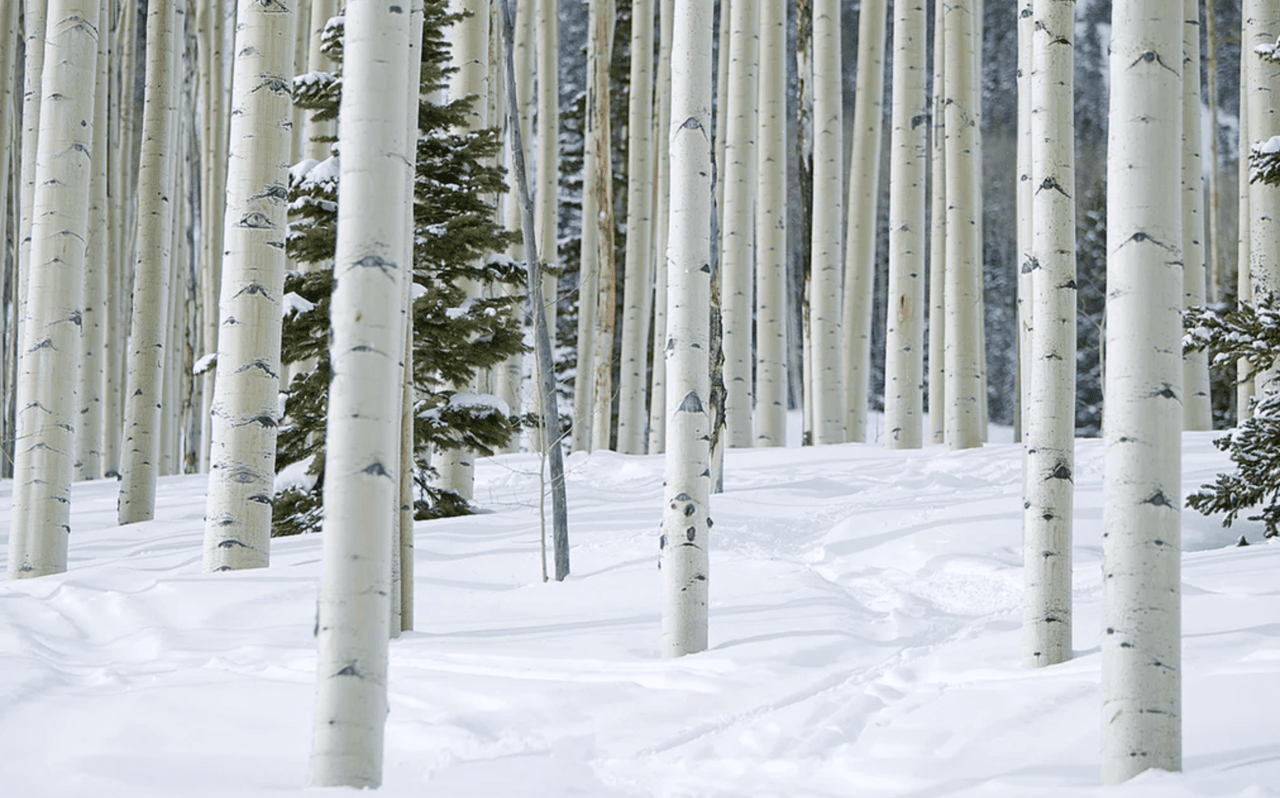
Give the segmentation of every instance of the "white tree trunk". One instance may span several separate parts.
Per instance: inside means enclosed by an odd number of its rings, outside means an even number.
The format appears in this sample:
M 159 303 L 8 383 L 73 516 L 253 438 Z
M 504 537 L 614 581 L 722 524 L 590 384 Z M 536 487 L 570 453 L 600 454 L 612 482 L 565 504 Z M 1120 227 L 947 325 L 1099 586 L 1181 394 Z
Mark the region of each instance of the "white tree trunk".
M 706 650 L 710 520 L 709 403 L 710 208 L 712 199 L 711 76 L 712 0 L 676 0 L 671 60 L 672 109 L 670 133 L 671 189 L 670 242 L 668 248 L 668 369 L 666 465 L 660 565 L 663 574 L 662 655 L 670 658 Z
M 1030 78 L 1031 122 L 1030 181 L 1034 188 L 1032 250 L 1032 315 L 1036 320 L 1030 343 L 1029 397 L 1024 468 L 1024 609 L 1022 663 L 1029 668 L 1065 662 L 1072 655 L 1072 535 L 1076 366 L 1076 266 L 1073 119 L 1074 0 L 1035 0 L 1032 66 Z
M 736 0 L 731 7 L 730 65 L 727 86 L 727 105 L 724 177 L 725 190 L 721 212 L 721 273 L 726 423 L 728 444 L 739 449 L 753 446 L 753 369 L 752 346 L 755 247 L 754 202 L 757 163 L 756 153 L 758 80 L 758 0 Z
M 871 362 L 870 358 L 872 305 L 874 284 L 882 129 L 884 73 L 883 57 L 886 40 L 887 3 L 883 0 L 863 0 L 859 14 L 857 77 L 855 100 L 852 164 L 848 213 L 843 304 L 843 372 L 847 438 L 860 443 L 865 440 Z
M 885 444 L 891 448 L 919 448 L 922 444 L 922 408 L 925 247 L 925 195 L 928 142 L 926 82 L 926 13 L 922 2 L 895 3 L 890 185 L 888 302 L 885 367 Z
M 1205 62 L 1206 72 L 1206 97 L 1209 114 L 1209 155 L 1207 189 L 1208 241 L 1207 245 L 1208 297 L 1209 302 L 1219 302 L 1224 284 L 1224 268 L 1220 239 L 1220 204 L 1219 115 L 1217 89 L 1217 44 L 1215 0 L 1205 0 L 1206 40 Z
M 1031 402 L 1031 339 L 1033 323 L 1033 304 L 1032 297 L 1034 268 L 1032 263 L 1033 199 L 1034 190 L 1031 171 L 1032 107 L 1031 91 L 1032 53 L 1034 33 L 1034 12 L 1031 0 L 1020 0 L 1018 12 L 1018 77 L 1017 81 L 1018 103 L 1017 152 L 1016 221 L 1018 271 L 1017 282 L 1017 324 L 1018 376 L 1019 388 L 1014 421 L 1016 442 L 1023 442 L 1028 426 L 1028 415 Z
M 976 114 L 969 105 L 974 95 L 974 15 L 971 0 L 957 0 L 948 6 L 944 15 L 946 120 L 946 173 L 947 217 L 945 295 L 946 299 L 946 438 L 952 450 L 981 446 L 981 400 L 980 303 L 979 210 L 974 204 L 974 158 L 977 131 Z
M 846 417 L 841 376 L 841 300 L 843 247 L 842 224 L 843 196 L 843 134 L 840 8 L 840 0 L 815 0 L 813 8 L 813 119 L 814 125 L 811 257 L 810 333 L 812 346 L 813 443 L 817 445 L 844 443 L 846 436 Z
M 933 51 L 932 110 L 930 180 L 929 326 L 929 383 L 928 387 L 929 441 L 942 444 L 945 440 L 946 398 L 945 361 L 945 300 L 946 248 L 945 113 L 944 69 L 945 39 L 942 21 L 945 14 L 945 0 L 935 0 Z
M 403 7 L 370 0 L 349 0 L 344 41 L 344 87 L 340 111 L 340 194 L 330 353 L 333 368 L 327 421 L 322 580 L 318 614 L 318 687 L 309 780 L 310 787 L 344 786 L 375 789 L 381 783 L 384 727 L 387 713 L 387 665 L 392 514 L 399 497 L 402 391 L 387 389 L 398 384 L 405 340 L 402 310 L 410 265 L 404 262 L 407 217 L 403 205 L 412 168 L 404 159 L 409 70 L 409 19 Z
M 170 317 L 171 255 L 175 210 L 179 198 L 174 195 L 174 129 L 178 124 L 175 102 L 175 69 L 178 34 L 174 2 L 148 3 L 147 32 L 146 87 L 138 193 L 137 253 L 128 357 L 128 388 L 126 392 L 124 445 L 121 460 L 122 478 L 118 503 L 118 520 L 121 525 L 151 520 L 154 516 L 156 483 L 161 463 L 161 414 L 173 415 L 174 406 L 162 400 L 167 352 Z
M 27 308 L 31 262 L 32 230 L 42 95 L 42 74 L 45 55 L 44 39 L 47 22 L 48 0 L 25 0 L 24 17 L 26 42 L 23 75 L 24 85 L 20 169 L 20 190 L 19 211 L 20 215 L 17 302 L 18 335 L 21 342 L 28 315 Z
M 1238 210 L 1237 299 L 1237 303 L 1253 302 L 1253 295 L 1250 268 L 1251 228 L 1249 168 L 1250 135 L 1248 91 L 1249 81 L 1249 57 L 1241 57 L 1239 83 L 1240 87 L 1239 110 L 1238 181 Z M 1237 381 L 1236 396 L 1237 424 L 1241 424 L 1252 416 L 1252 401 L 1255 385 L 1251 366 L 1244 358 L 1237 360 Z
M 210 477 L 204 545 L 205 571 L 265 567 L 268 563 L 277 425 L 283 280 L 285 271 L 286 193 L 292 110 L 290 94 L 294 33 L 291 13 L 282 4 L 240 0 L 234 52 L 230 157 L 228 167 L 217 367 L 212 412 Z
M 98 0 L 51 0 L 47 10 L 43 68 L 39 92 L 42 98 L 32 214 L 28 317 L 22 329 L 17 396 L 13 508 L 8 557 L 9 579 L 28 578 L 66 571 L 76 418 L 75 387 L 79 357 L 82 289 L 91 177 L 99 12 Z
M 1205 228 L 1205 198 L 1201 149 L 1200 32 L 1198 0 L 1184 0 L 1183 74 L 1188 77 L 1182 83 L 1182 161 L 1183 309 L 1204 305 L 1207 291 L 1207 277 L 1204 242 Z M 1208 356 L 1207 350 L 1185 354 L 1183 359 L 1184 411 L 1184 428 L 1188 430 L 1211 430 L 1213 425 Z
M 653 227 L 653 143 L 652 139 L 654 74 L 652 59 L 636 56 L 654 51 L 654 0 L 635 0 L 632 10 L 632 23 L 629 113 L 628 118 L 628 187 L 623 325 L 620 375 L 617 450 L 625 454 L 644 454 L 645 434 L 649 324 L 652 291 Z
M 756 439 L 756 446 L 786 446 L 787 398 L 786 323 L 787 202 L 786 91 L 786 17 L 784 3 L 765 2 L 759 11 L 759 64 L 755 221 L 756 237 Z
M 655 138 L 657 147 L 654 206 L 655 232 L 654 246 L 655 268 L 654 324 L 652 347 L 652 370 L 650 391 L 649 454 L 660 454 L 665 451 L 667 418 L 666 413 L 666 346 L 668 338 L 667 321 L 668 263 L 670 162 L 669 155 L 670 142 L 668 134 L 672 117 L 671 48 L 673 33 L 674 0 L 659 0 L 660 16 L 658 71 L 657 76 L 657 106 Z
M 1280 133 L 1280 70 L 1257 54 L 1254 48 L 1264 45 L 1274 45 L 1280 36 L 1280 6 L 1272 0 L 1245 0 L 1242 6 L 1243 27 L 1242 58 L 1247 61 L 1248 79 L 1247 107 L 1249 140 L 1250 145 L 1257 145 Z M 1251 182 L 1249 186 L 1250 245 L 1249 258 L 1253 297 L 1260 301 L 1270 293 L 1280 292 L 1280 199 L 1280 191 L 1261 182 Z M 1255 376 L 1255 390 L 1259 396 L 1275 384 L 1280 372 L 1279 365 Z
M 0 478 L 11 477 L 11 406 L 17 347 L 16 301 L 18 246 L 21 237 L 19 200 L 20 186 L 15 183 L 11 197 L 11 179 L 14 167 L 21 168 L 17 161 L 20 147 L 16 146 L 16 132 L 21 125 L 20 106 L 17 97 L 22 88 L 16 82 L 18 46 L 11 46 L 0 55 L 0 107 L 0 227 L 6 232 L 0 234 L 0 298 L 13 297 L 13 303 L 0 303 L 0 323 L 11 333 L 0 340 L 0 447 Z M 0 5 L 0 23 L 16 37 L 20 34 L 18 12 L 21 0 L 4 0 Z
M 1180 592 L 1181 335 L 1181 255 L 1180 170 L 1169 167 L 1180 162 L 1182 8 L 1165 0 L 1135 0 L 1116 5 L 1112 16 L 1110 128 L 1108 150 L 1107 319 L 1105 410 L 1106 452 L 1104 494 L 1102 684 L 1103 723 L 1102 774 L 1104 783 L 1115 784 L 1152 767 L 1176 772 L 1181 766 Z
M 719 223 L 723 224 L 723 210 L 725 206 L 725 174 L 729 94 L 728 87 L 730 70 L 733 3 L 729 0 L 717 0 L 716 4 L 719 26 L 716 37 L 717 70 L 714 91 L 716 104 L 714 114 L 715 139 L 714 160 L 715 187 L 714 210 Z
M 546 268 L 558 268 L 559 161 L 558 156 L 560 120 L 559 111 L 559 0 L 537 0 L 536 52 L 538 81 L 537 90 L 538 134 L 536 138 L 536 160 L 535 221 L 540 263 Z M 545 313 L 554 351 L 556 342 L 558 281 L 554 275 L 544 272 L 542 291 Z M 559 419 L 554 419 L 552 439 L 559 440 Z
M 103 420 L 103 394 L 105 382 L 105 360 L 108 260 L 108 222 L 107 171 L 109 87 L 108 80 L 108 37 L 99 32 L 95 88 L 93 160 L 87 226 L 88 235 L 84 282 L 80 369 L 76 388 L 80 421 L 76 437 L 75 478 L 79 480 L 102 478 Z M 0 194 L 5 193 L 7 181 L 0 175 Z M 0 210 L 0 225 L 5 215 Z

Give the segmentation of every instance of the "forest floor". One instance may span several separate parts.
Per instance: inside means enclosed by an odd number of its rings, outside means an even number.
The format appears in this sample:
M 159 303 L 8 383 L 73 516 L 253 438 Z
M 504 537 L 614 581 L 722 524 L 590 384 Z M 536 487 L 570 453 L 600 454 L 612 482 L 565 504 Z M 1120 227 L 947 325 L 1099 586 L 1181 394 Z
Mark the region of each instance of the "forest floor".
M 1080 440 L 1077 447 L 1074 660 L 1035 672 L 1019 667 L 1021 596 L 1021 452 L 1009 442 L 954 454 L 937 445 L 915 452 L 889 452 L 877 443 L 728 453 L 724 493 L 713 498 L 710 650 L 678 660 L 659 659 L 659 528 L 663 459 L 602 453 L 567 458 L 573 574 L 562 584 L 540 581 L 537 458 L 515 454 L 480 461 L 475 497 L 486 513 L 416 526 L 416 629 L 391 643 L 384 796 L 467 798 L 838 796 L 1124 797 L 1280 796 L 1280 545 L 1233 546 L 1240 533 L 1261 544 L 1261 525 L 1242 522 L 1230 531 L 1190 510 L 1183 514 L 1184 774 L 1150 772 L 1114 790 L 1099 787 L 1102 441 Z M 200 572 L 205 476 L 161 479 L 157 520 L 125 528 L 115 526 L 116 482 L 77 483 L 68 574 L 0 584 L 0 789 L 5 798 L 263 798 L 304 792 L 316 678 L 313 630 L 321 548 L 318 535 L 275 540 L 270 569 L 213 575 Z M 1184 495 L 1230 466 L 1205 432 L 1184 438 Z M 0 506 L 8 506 L 12 483 L 0 481 Z M 0 545 L 7 547 L 9 514 L 1 514 Z

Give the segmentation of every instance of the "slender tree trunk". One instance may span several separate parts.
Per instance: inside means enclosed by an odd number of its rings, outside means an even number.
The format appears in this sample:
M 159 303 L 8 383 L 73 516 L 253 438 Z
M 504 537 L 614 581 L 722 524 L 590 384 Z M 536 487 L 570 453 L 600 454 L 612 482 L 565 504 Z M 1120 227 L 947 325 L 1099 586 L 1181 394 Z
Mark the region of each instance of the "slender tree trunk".
M 171 261 L 175 208 L 179 198 L 174 195 L 175 143 L 174 129 L 178 124 L 175 100 L 175 70 L 178 33 L 174 2 L 149 2 L 147 24 L 146 96 L 143 119 L 143 140 L 140 160 L 137 250 L 126 398 L 125 442 L 121 464 L 122 479 L 118 502 L 118 518 L 120 525 L 150 520 L 154 517 L 156 482 L 161 466 L 161 413 L 172 416 L 174 405 L 162 401 L 168 346 L 178 343 L 169 339 Z
M 1076 374 L 1076 267 L 1073 91 L 1075 0 L 1035 0 L 1030 84 L 1031 120 L 1030 182 L 1034 188 L 1033 206 L 1031 314 L 1037 321 L 1031 334 L 1029 384 L 1024 471 L 1024 610 L 1022 661 L 1025 667 L 1052 665 L 1072 658 L 1072 535 Z
M 268 565 L 279 392 L 281 305 L 285 267 L 286 193 L 290 138 L 293 23 L 288 7 L 274 1 L 265 6 L 256 0 L 240 0 L 233 70 L 231 148 L 228 170 L 217 370 L 212 408 L 211 464 L 204 547 L 204 565 L 206 572 L 262 567 Z
M 1205 230 L 1204 191 L 1201 150 L 1200 33 L 1198 0 L 1184 0 L 1184 16 L 1182 104 L 1182 199 L 1183 309 L 1205 305 L 1207 278 L 1203 239 Z M 1209 430 L 1213 428 L 1208 355 L 1204 350 L 1183 355 L 1183 393 L 1184 428 L 1188 430 Z
M 843 367 L 847 437 L 853 441 L 864 442 L 870 377 L 870 351 L 878 205 L 884 74 L 883 57 L 886 35 L 886 0 L 864 0 L 859 15 L 857 82 L 855 98 L 853 155 L 848 215 L 843 306 L 844 332 Z
M 349 0 L 344 38 L 344 87 L 340 110 L 340 190 L 330 352 L 333 367 L 327 424 L 321 596 L 318 607 L 318 686 L 309 786 L 377 787 L 381 784 L 384 728 L 387 711 L 387 664 L 392 513 L 399 497 L 402 391 L 386 390 L 401 376 L 399 364 L 405 339 L 401 310 L 411 265 L 404 262 L 407 217 L 403 207 L 413 169 L 405 158 L 407 81 L 417 71 L 409 69 L 409 21 L 402 7 L 369 0 Z
M 635 0 L 632 9 L 632 23 L 629 112 L 628 119 L 628 187 L 623 326 L 619 394 L 617 450 L 625 454 L 643 454 L 645 449 L 645 400 L 647 389 L 648 342 L 653 248 L 653 187 L 651 177 L 654 159 L 651 132 L 653 125 L 653 96 L 654 0 Z
M 21 125 L 20 108 L 17 96 L 21 88 L 17 84 L 17 58 L 20 48 L 11 45 L 0 56 L 0 323 L 11 333 L 0 340 L 0 447 L 0 478 L 11 476 L 12 390 L 17 348 L 16 333 L 18 240 L 21 236 L 20 225 L 20 185 L 13 185 L 11 202 L 11 182 L 20 150 L 16 145 L 15 133 Z M 19 16 L 20 0 L 4 0 L 0 5 L 0 23 L 16 37 L 20 35 Z
M 560 120 L 559 111 L 559 0 L 535 0 L 538 4 L 536 37 L 538 88 L 538 135 L 536 139 L 536 170 L 535 208 L 536 240 L 541 242 L 537 260 L 553 271 L 559 267 L 558 241 L 559 139 Z M 554 342 L 556 331 L 558 280 L 553 272 L 544 270 L 541 291 L 548 328 Z M 551 433 L 548 440 L 559 441 L 559 417 L 549 420 Z M 544 398 L 538 398 L 539 406 L 547 404 Z
M 764 2 L 760 8 L 759 27 L 760 74 L 757 106 L 759 115 L 757 131 L 755 224 L 756 234 L 756 446 L 786 446 L 787 378 L 786 349 L 786 269 L 787 257 L 786 220 L 788 204 L 785 199 L 787 171 L 786 138 L 786 19 L 784 3 Z
M 810 262 L 813 290 L 810 303 L 810 324 L 812 347 L 813 444 L 820 445 L 845 442 L 846 434 L 846 417 L 841 377 L 841 306 L 842 256 L 843 130 L 840 30 L 840 3 L 836 0 L 813 0 L 814 131 L 812 215 Z
M 100 29 L 95 84 L 93 159 L 87 226 L 88 236 L 84 283 L 81 347 L 81 362 L 77 384 L 79 423 L 76 439 L 75 479 L 98 479 L 102 477 L 105 364 L 108 259 L 107 182 L 108 118 L 109 102 L 108 65 L 109 37 Z M 7 181 L 0 175 L 0 194 L 6 193 Z M 0 210 L 0 227 L 4 224 L 4 214 Z
M 294 0 L 292 7 L 294 22 L 293 75 L 305 74 L 312 71 L 308 59 L 312 34 L 311 11 L 314 0 Z M 295 106 L 293 110 L 291 133 L 290 163 L 296 163 L 306 157 L 306 111 Z
M 677 657 L 707 649 L 707 617 L 710 486 L 708 433 L 709 366 L 710 242 L 711 168 L 711 75 L 712 0 L 676 0 L 672 49 L 671 203 L 668 286 L 669 344 L 667 350 L 670 382 L 667 405 L 667 450 L 660 562 L 663 578 L 663 626 L 661 649 L 664 657 Z
M 665 451 L 666 431 L 666 346 L 668 338 L 667 321 L 668 260 L 667 252 L 669 224 L 669 189 L 670 185 L 669 134 L 672 116 L 671 49 L 673 33 L 674 0 L 659 0 L 660 32 L 657 84 L 657 106 L 655 138 L 658 148 L 656 162 L 654 215 L 656 227 L 654 244 L 655 274 L 654 318 L 648 452 L 659 455 Z
M 1028 415 L 1032 399 L 1031 357 L 1034 304 L 1032 300 L 1034 265 L 1032 250 L 1033 220 L 1034 209 L 1031 156 L 1032 144 L 1032 106 L 1031 91 L 1032 53 L 1034 34 L 1034 13 L 1032 0 L 1020 0 L 1018 14 L 1018 81 L 1017 175 L 1016 202 L 1018 275 L 1017 280 L 1017 333 L 1019 391 L 1017 395 L 1018 404 L 1014 419 L 1016 442 L 1023 442 L 1028 426 Z
M 716 179 L 714 212 L 718 220 L 722 220 L 725 203 L 725 174 L 727 139 L 727 128 L 729 96 L 728 87 L 730 70 L 733 4 L 732 0 L 720 0 L 716 3 L 719 22 L 717 37 L 717 70 L 714 90 L 716 103 L 714 121 L 715 137 L 714 166 Z
M 26 0 L 24 7 L 25 32 L 24 84 L 20 170 L 21 193 L 19 203 L 20 218 L 17 303 L 18 337 L 22 342 L 28 315 L 27 308 L 31 267 L 32 230 L 42 101 L 42 74 L 46 48 L 44 43 L 49 0 Z
M 1237 219 L 1238 249 L 1236 269 L 1237 273 L 1237 305 L 1253 301 L 1252 279 L 1250 272 L 1250 235 L 1251 215 L 1250 211 L 1249 152 L 1250 148 L 1248 87 L 1249 83 L 1249 58 L 1247 52 L 1241 56 L 1239 82 L 1240 88 L 1238 138 L 1238 210 Z M 1237 384 L 1236 393 L 1237 425 L 1242 424 L 1252 416 L 1252 402 L 1255 386 L 1251 365 L 1242 357 L 1237 362 Z
M 1181 330 L 1181 254 L 1180 171 L 1169 167 L 1180 161 L 1182 9 L 1163 0 L 1135 0 L 1116 5 L 1112 16 L 1110 126 L 1108 152 L 1106 451 L 1104 492 L 1102 686 L 1103 718 L 1102 778 L 1113 785 L 1152 767 L 1177 772 L 1181 767 L 1180 596 Z
M 1247 62 L 1249 90 L 1247 94 L 1249 144 L 1257 145 L 1280 133 L 1280 71 L 1254 52 L 1258 46 L 1275 44 L 1280 34 L 1280 6 L 1269 0 L 1245 0 L 1242 6 L 1243 29 L 1241 55 Z M 1259 181 L 1249 183 L 1250 240 L 1249 259 L 1253 298 L 1260 300 L 1273 292 L 1280 292 L 1280 228 L 1280 191 Z M 1275 366 L 1255 377 L 1256 395 L 1262 395 L 1275 384 L 1280 371 L 1280 366 Z
M 956 0 L 947 7 L 944 18 L 946 119 L 946 194 L 948 198 L 946 256 L 946 378 L 947 405 L 946 436 L 952 450 L 981 446 L 981 400 L 980 303 L 977 289 L 981 266 L 978 233 L 981 215 L 973 203 L 975 171 L 973 161 L 976 143 L 977 117 L 969 103 L 974 96 L 974 25 L 973 6 L 969 0 Z
M 725 189 L 722 207 L 721 248 L 722 315 L 725 365 L 727 444 L 738 448 L 751 447 L 753 442 L 752 371 L 753 286 L 755 254 L 754 230 L 758 78 L 758 0 L 735 0 L 731 8 L 730 66 L 726 90 L 728 96 L 724 177 Z
M 543 282 L 540 276 L 535 234 L 534 207 L 527 178 L 517 98 L 514 89 L 514 34 L 509 5 L 502 3 L 503 30 L 507 61 L 508 103 L 508 123 L 512 136 L 513 170 L 522 208 L 522 227 L 527 273 L 529 310 L 533 320 L 536 362 L 537 392 L 541 405 L 543 439 L 541 445 L 550 469 L 553 510 L 553 538 L 556 581 L 563 581 L 570 573 L 567 508 L 562 450 L 553 433 L 553 421 L 558 419 L 553 358 L 544 301 L 541 296 Z
M 929 440 L 934 443 L 945 442 L 946 399 L 945 338 L 946 237 L 947 201 L 945 173 L 946 153 L 945 101 L 944 78 L 945 71 L 944 0 L 935 0 L 934 13 L 931 150 L 930 179 L 929 334 Z
M 928 104 L 925 90 L 926 50 L 926 14 L 923 0 L 895 3 L 894 40 L 894 65 L 890 178 L 889 265 L 885 371 L 885 442 L 889 448 L 919 448 L 922 444 L 922 409 L 925 248 L 925 193 L 928 152 Z
M 23 325 L 17 394 L 14 483 L 8 558 L 9 579 L 34 577 L 66 571 L 76 414 L 75 387 L 77 376 L 84 263 L 93 157 L 92 153 L 99 12 L 98 0 L 52 0 L 47 7 L 43 68 L 38 91 L 42 98 L 33 197 L 27 322 Z
M 1210 163 L 1208 169 L 1208 301 L 1219 302 L 1225 280 L 1219 237 L 1220 233 L 1220 197 L 1219 127 L 1217 85 L 1217 44 L 1215 0 L 1205 0 L 1206 38 L 1206 50 L 1205 57 L 1207 78 L 1206 84 L 1209 119 L 1209 143 Z
M 590 338 L 594 346 L 592 358 L 590 443 L 592 449 L 609 449 L 611 444 L 613 383 L 612 372 L 614 359 L 613 346 L 616 326 L 617 292 L 614 231 L 615 227 L 612 156 L 611 96 L 609 70 L 613 49 L 614 21 L 614 0 L 595 0 L 603 3 L 591 26 L 593 40 L 597 40 L 600 47 L 592 74 L 594 119 L 587 138 L 595 140 L 595 169 L 591 188 L 596 196 L 595 236 L 597 272 L 596 326 Z M 590 222 L 584 218 L 584 226 Z

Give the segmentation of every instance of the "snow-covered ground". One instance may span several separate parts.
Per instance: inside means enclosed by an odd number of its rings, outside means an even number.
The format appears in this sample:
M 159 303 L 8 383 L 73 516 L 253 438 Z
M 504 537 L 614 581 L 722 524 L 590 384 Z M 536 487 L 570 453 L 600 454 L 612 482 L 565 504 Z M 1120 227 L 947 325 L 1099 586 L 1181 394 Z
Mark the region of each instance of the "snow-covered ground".
M 1149 773 L 1117 789 L 1099 787 L 1101 441 L 1078 445 L 1074 661 L 1035 672 L 1020 668 L 1020 451 L 1008 442 L 966 452 L 890 452 L 874 444 L 729 452 L 725 493 L 713 499 L 711 650 L 673 662 L 657 658 L 661 458 L 580 453 L 568 458 L 573 574 L 564 584 L 540 582 L 536 460 L 524 454 L 482 462 L 475 495 L 489 513 L 417 526 L 417 630 L 392 643 L 385 796 L 468 798 L 831 796 L 1159 796 L 1280 796 L 1280 545 L 1231 546 L 1240 531 L 1259 544 L 1258 524 L 1227 530 L 1193 512 L 1184 512 L 1184 774 Z M 204 477 L 162 479 L 157 522 L 115 527 L 115 482 L 76 484 L 69 574 L 0 585 L 0 796 L 110 798 L 260 797 L 299 794 L 305 782 L 315 677 L 313 627 L 321 542 L 316 536 L 276 540 L 269 570 L 212 575 L 200 572 Z M 1229 466 L 1205 432 L 1185 436 L 1185 491 Z M 8 506 L 11 483 L 0 483 L 0 505 Z M 0 545 L 7 545 L 8 517 L 2 514 Z

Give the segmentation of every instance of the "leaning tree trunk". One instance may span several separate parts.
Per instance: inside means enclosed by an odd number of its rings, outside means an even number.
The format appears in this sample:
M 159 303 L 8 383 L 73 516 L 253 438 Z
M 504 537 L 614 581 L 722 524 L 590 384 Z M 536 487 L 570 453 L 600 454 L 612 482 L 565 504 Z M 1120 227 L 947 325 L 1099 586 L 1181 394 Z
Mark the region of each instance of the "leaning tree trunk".
M 969 103 L 975 95 L 974 18 L 972 0 L 956 0 L 946 8 L 943 25 L 945 41 L 946 153 L 947 226 L 945 291 L 946 319 L 946 437 L 952 450 L 981 446 L 981 403 L 980 300 L 978 293 L 981 266 L 979 230 L 980 214 L 973 201 L 975 172 L 973 161 L 977 137 L 976 113 Z
M 413 168 L 404 158 L 409 77 L 409 22 L 402 7 L 371 0 L 349 0 L 344 38 L 344 89 L 339 114 L 341 163 L 330 352 L 332 366 L 327 423 L 323 537 L 323 569 L 317 621 L 318 685 L 309 781 L 311 787 L 345 786 L 375 789 L 381 782 L 387 699 L 388 626 L 393 512 L 399 501 L 402 392 L 396 389 L 405 339 L 402 298 L 412 265 L 404 261 L 407 218 L 403 206 Z
M 1182 195 L 1183 309 L 1205 305 L 1207 286 L 1204 239 L 1205 221 L 1204 217 L 1205 195 L 1202 168 L 1200 119 L 1201 112 L 1199 4 L 1197 0 L 1184 0 L 1183 74 L 1195 77 L 1182 82 Z M 1209 430 L 1213 428 L 1208 355 L 1207 351 L 1201 350 L 1183 355 L 1183 383 L 1184 429 L 1189 430 Z
M 787 379 L 786 344 L 786 221 L 788 206 L 786 199 L 787 154 L 786 141 L 786 17 L 784 3 L 763 2 L 759 18 L 759 52 L 760 74 L 757 105 L 759 116 L 757 129 L 755 227 L 756 231 L 756 360 L 755 368 L 756 432 L 756 446 L 786 446 Z
M 121 525 L 154 519 L 156 483 L 161 463 L 161 411 L 172 414 L 175 408 L 162 400 L 167 350 L 169 339 L 171 248 L 178 199 L 174 191 L 174 128 L 178 123 L 175 104 L 175 73 L 177 36 L 175 4 L 171 2 L 150 2 L 148 7 L 145 94 L 138 194 L 137 257 L 134 270 L 133 308 L 127 361 L 128 385 L 125 396 L 124 446 L 121 455 L 121 483 L 118 502 L 118 521 Z
M 103 155 L 92 151 L 100 3 L 96 0 L 53 0 L 48 4 L 44 42 L 44 64 L 39 91 L 42 98 L 32 208 L 28 318 L 23 326 L 18 378 L 13 500 L 8 555 L 9 579 L 33 577 L 66 571 L 76 419 L 75 384 L 77 376 L 88 203 L 94 158 Z
M 211 461 L 204 544 L 204 567 L 207 572 L 262 567 L 268 565 L 277 428 L 283 283 L 285 271 L 286 206 L 292 108 L 290 97 L 294 29 L 290 11 L 282 4 L 240 0 L 234 52 L 230 159 L 228 166 L 218 349 L 211 428 Z
M 660 561 L 663 579 L 661 652 L 668 658 L 706 650 L 707 638 L 710 506 L 709 336 L 711 211 L 712 196 L 711 85 L 712 0 L 676 0 L 672 46 L 671 209 L 668 252 L 668 367 L 666 463 Z
M 1031 116 L 1030 182 L 1034 186 L 1032 246 L 1032 315 L 1036 322 L 1031 336 L 1024 476 L 1024 609 L 1022 663 L 1029 668 L 1050 665 L 1069 660 L 1072 653 L 1072 535 L 1076 366 L 1076 288 L 1073 115 L 1074 0 L 1035 0 L 1030 84 Z
M 840 4 L 838 0 L 815 0 L 813 18 L 813 72 L 814 78 L 811 261 L 812 292 L 809 306 L 812 350 L 813 441 L 815 445 L 843 443 L 846 436 L 846 422 L 841 374 L 841 311 L 840 294 L 842 278 L 843 130 L 840 30 Z
M 758 89 L 758 0 L 735 0 L 731 7 L 730 59 L 728 80 L 724 90 L 728 93 L 724 177 L 725 190 L 721 211 L 721 279 L 726 429 L 729 446 L 751 448 L 753 432 L 752 384 L 753 270 L 756 252 L 753 225 L 756 170 L 757 103 Z
M 927 147 L 926 49 L 926 17 L 923 5 L 916 2 L 896 3 L 893 40 L 894 74 L 892 85 L 892 113 L 889 226 L 889 265 L 885 368 L 885 443 L 890 448 L 920 448 L 922 444 L 922 408 L 925 247 L 925 198 Z
M 1134 0 L 1116 5 L 1112 16 L 1110 125 L 1108 146 L 1107 319 L 1105 410 L 1106 451 L 1103 518 L 1102 775 L 1104 783 L 1119 783 L 1151 767 L 1177 772 L 1181 767 L 1180 582 L 1181 346 L 1181 254 L 1180 171 L 1169 166 L 1180 162 L 1182 9 L 1164 0 Z
M 617 450 L 625 454 L 643 454 L 645 449 L 645 399 L 647 392 L 648 337 L 652 290 L 653 188 L 651 177 L 654 159 L 652 138 L 654 77 L 652 60 L 636 56 L 654 51 L 654 0 L 635 0 L 632 8 L 630 86 L 628 125 L 628 185 L 623 326 L 620 369 Z
M 887 6 L 885 0 L 863 0 L 859 14 L 858 56 L 848 214 L 843 305 L 843 371 L 847 438 L 858 443 L 865 440 L 870 376 L 870 355 L 878 207 L 884 73 L 883 56 L 885 46 Z

